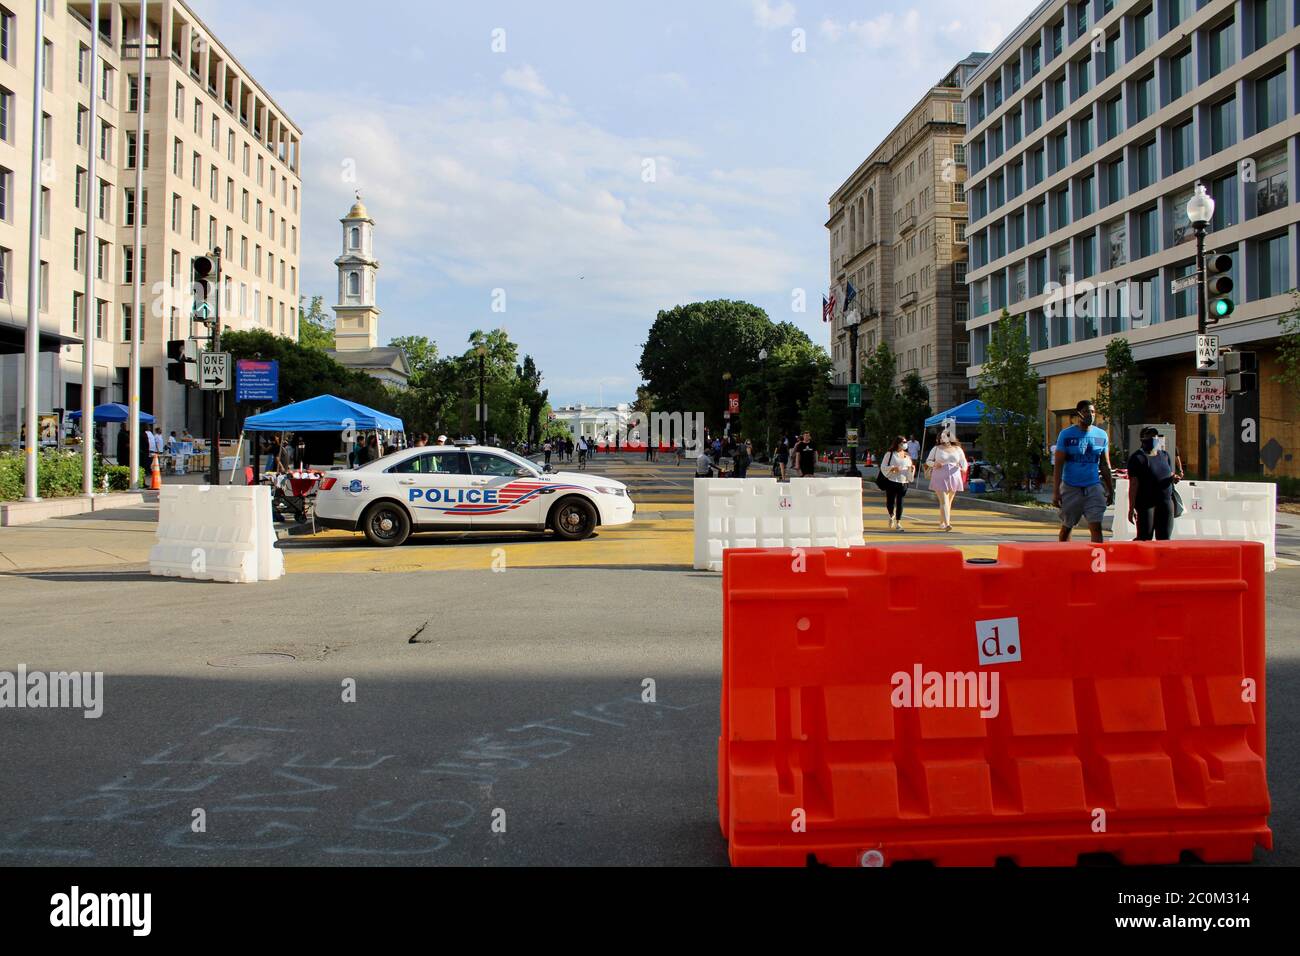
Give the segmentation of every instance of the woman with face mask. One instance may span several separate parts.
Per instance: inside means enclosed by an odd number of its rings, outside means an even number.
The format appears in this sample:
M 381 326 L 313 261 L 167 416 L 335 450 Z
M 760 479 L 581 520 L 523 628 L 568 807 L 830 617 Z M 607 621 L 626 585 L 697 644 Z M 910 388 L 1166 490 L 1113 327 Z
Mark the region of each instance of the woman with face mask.
M 1170 540 L 1174 517 L 1173 495 L 1176 478 L 1174 465 L 1164 446 L 1164 440 L 1155 427 L 1146 427 L 1140 432 L 1141 450 L 1135 451 L 1128 461 L 1129 494 L 1128 518 L 1137 528 L 1136 540 Z

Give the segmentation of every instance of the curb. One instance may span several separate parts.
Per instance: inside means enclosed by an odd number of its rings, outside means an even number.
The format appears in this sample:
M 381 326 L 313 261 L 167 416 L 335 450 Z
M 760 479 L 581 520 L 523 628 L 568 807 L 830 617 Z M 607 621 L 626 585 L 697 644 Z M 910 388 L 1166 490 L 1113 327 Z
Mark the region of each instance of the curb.
M 143 505 L 146 499 L 142 492 L 113 492 L 106 494 L 98 494 L 91 497 L 73 496 L 43 499 L 35 502 L 17 501 L 0 504 L 0 527 L 27 525 L 48 519 L 110 509 Z

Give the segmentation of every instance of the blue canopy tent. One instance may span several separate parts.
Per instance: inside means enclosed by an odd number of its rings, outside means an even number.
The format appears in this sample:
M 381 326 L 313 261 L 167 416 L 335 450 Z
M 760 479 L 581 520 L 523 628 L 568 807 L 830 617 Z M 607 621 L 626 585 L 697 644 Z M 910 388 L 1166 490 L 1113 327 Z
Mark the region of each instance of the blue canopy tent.
M 245 433 L 270 432 L 354 432 L 377 431 L 401 432 L 405 430 L 402 419 L 333 395 L 322 395 L 249 417 L 244 422 L 243 429 Z
M 924 423 L 926 428 L 941 426 L 950 420 L 957 426 L 978 426 L 984 419 L 987 406 L 980 399 L 972 399 L 950 409 L 927 418 Z M 992 409 L 991 416 L 995 420 L 1007 416 L 1019 418 L 1017 414 L 998 409 Z M 923 432 L 921 455 L 924 459 L 926 436 Z
M 93 414 L 95 422 L 125 422 L 129 420 L 129 410 L 126 405 L 119 403 L 108 403 L 95 407 Z M 147 424 L 156 421 L 153 415 L 140 410 L 139 417 L 140 421 Z M 68 413 L 66 417 L 71 420 L 79 420 L 83 414 L 80 410 L 75 410 Z
M 404 431 L 404 424 L 401 419 L 357 403 L 330 395 L 322 395 L 249 417 L 244 421 L 244 430 L 253 432 L 308 431 L 341 431 L 347 429 L 362 431 L 376 430 L 387 431 Z

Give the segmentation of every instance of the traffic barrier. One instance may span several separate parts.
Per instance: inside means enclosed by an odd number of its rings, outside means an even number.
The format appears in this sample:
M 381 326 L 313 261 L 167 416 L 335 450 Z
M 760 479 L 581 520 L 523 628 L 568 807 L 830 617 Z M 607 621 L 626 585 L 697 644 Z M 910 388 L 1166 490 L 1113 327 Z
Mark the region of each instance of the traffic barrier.
M 1249 861 L 1256 846 L 1272 847 L 1266 772 L 1263 546 L 1255 542 L 1002 544 L 995 563 L 966 563 L 957 549 L 935 546 L 728 551 L 724 560 L 722 696 L 718 775 L 720 821 L 735 865 L 887 865 L 912 859 L 947 865 L 1074 865 L 1082 854 L 1110 854 L 1128 864 L 1173 863 L 1187 850 L 1208 862 Z
M 152 575 L 243 583 L 278 579 L 284 572 L 283 553 L 276 548 L 269 486 L 228 486 L 168 485 L 161 489 L 157 541 L 150 551 L 149 566 Z
M 1271 572 L 1276 569 L 1276 485 L 1264 482 L 1230 482 L 1185 480 L 1175 486 L 1183 502 L 1184 513 L 1174 521 L 1172 538 L 1178 540 L 1196 539 L 1257 541 L 1265 546 L 1265 571 Z M 1126 477 L 1117 479 L 1115 486 L 1115 503 L 1112 530 L 1113 541 L 1130 541 L 1136 538 L 1136 527 L 1128 518 L 1129 481 Z
M 864 544 L 862 513 L 862 487 L 861 478 L 836 477 L 792 478 L 788 483 L 762 477 L 756 478 L 696 478 L 694 482 L 694 568 L 721 571 L 724 549 L 741 547 L 845 547 Z

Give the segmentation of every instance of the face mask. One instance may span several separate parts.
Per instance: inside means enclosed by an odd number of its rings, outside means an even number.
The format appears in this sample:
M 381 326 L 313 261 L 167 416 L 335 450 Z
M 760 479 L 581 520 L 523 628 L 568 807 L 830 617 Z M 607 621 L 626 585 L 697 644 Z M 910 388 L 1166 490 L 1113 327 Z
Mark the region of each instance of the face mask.
M 1079 414 L 1080 421 L 1083 426 L 1088 427 L 1092 425 L 1094 420 L 1094 415 L 1089 412 Z
M 1152 438 L 1145 438 L 1141 440 L 1142 449 L 1146 452 L 1151 452 L 1155 446 L 1155 440 Z

